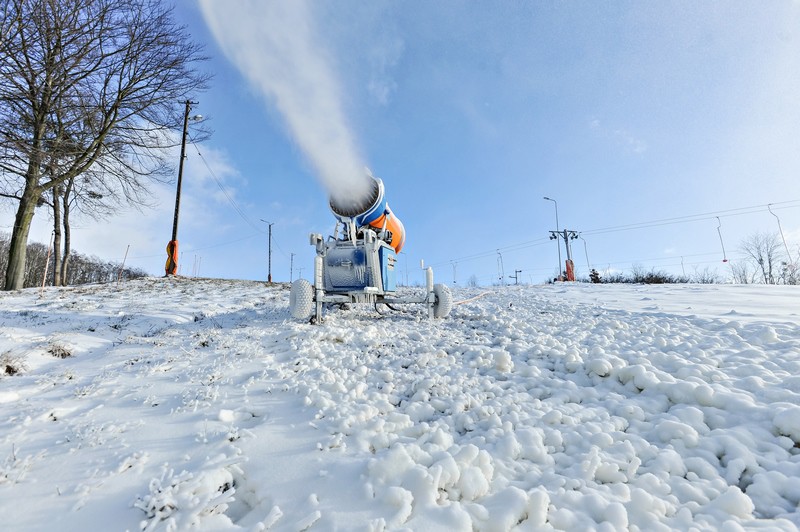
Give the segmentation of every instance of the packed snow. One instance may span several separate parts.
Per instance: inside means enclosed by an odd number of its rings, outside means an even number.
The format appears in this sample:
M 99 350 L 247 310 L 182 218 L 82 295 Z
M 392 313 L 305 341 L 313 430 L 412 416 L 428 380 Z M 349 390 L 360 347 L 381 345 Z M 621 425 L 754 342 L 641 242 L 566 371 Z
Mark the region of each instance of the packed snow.
M 324 323 L 315 325 L 289 318 L 287 286 L 251 282 L 174 278 L 154 278 L 117 284 L 0 293 L 0 510 L 5 530 L 444 530 L 798 530 L 800 522 L 800 287 L 716 285 L 620 286 L 585 284 L 454 289 L 456 304 L 449 319 L 429 320 L 422 306 L 404 306 L 399 312 L 362 305 L 327 309 Z

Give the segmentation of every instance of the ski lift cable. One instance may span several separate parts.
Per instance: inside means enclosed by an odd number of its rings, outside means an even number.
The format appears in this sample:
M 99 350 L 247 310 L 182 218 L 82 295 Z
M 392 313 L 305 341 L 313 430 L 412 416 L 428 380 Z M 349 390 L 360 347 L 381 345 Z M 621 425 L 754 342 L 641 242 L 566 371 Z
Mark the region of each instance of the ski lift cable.
M 612 261 L 610 262 L 606 260 L 597 260 L 592 262 L 603 264 L 627 264 L 648 263 L 652 263 L 664 261 L 673 260 L 681 257 L 671 256 L 665 256 L 663 257 L 657 257 Z M 705 257 L 718 255 L 717 251 L 708 253 L 686 254 L 681 256 L 685 258 L 698 257 Z M 716 260 L 711 261 L 700 261 L 703 262 L 716 262 Z M 692 264 L 691 262 L 686 264 Z M 679 266 L 680 262 L 677 263 Z
M 580 232 L 581 235 L 593 235 L 660 226 L 699 221 L 721 217 L 736 216 L 761 212 L 765 207 L 777 210 L 800 207 L 800 199 L 793 199 L 780 202 L 743 207 L 656 220 L 613 226 Z M 436 263 L 432 263 L 431 266 L 441 266 L 453 262 L 464 262 L 496 255 L 497 247 L 495 249 Z M 550 238 L 541 239 L 509 245 L 499 249 L 503 251 L 514 251 L 545 244 Z
M 771 203 L 724 210 L 655 220 L 621 225 L 583 231 L 582 234 L 590 235 L 635 229 L 699 221 L 721 217 L 737 216 L 747 214 L 751 214 L 759 212 L 770 205 L 782 205 L 782 207 L 776 207 L 776 209 L 783 209 L 800 207 L 800 205 L 791 205 L 800 203 L 800 199 L 794 199 L 781 202 Z

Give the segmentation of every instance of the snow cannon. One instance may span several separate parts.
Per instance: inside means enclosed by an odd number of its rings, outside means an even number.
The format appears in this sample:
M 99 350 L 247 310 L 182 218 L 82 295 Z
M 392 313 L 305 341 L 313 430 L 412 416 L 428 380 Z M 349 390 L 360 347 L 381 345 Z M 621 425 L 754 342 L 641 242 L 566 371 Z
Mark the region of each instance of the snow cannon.
M 452 296 L 447 285 L 434 284 L 432 268 L 426 268 L 425 294 L 398 296 L 396 283 L 397 255 L 405 245 L 405 228 L 387 204 L 383 181 L 367 172 L 370 183 L 369 192 L 362 197 L 330 198 L 329 205 L 336 221 L 333 233 L 327 240 L 319 233 L 310 234 L 310 244 L 315 246 L 314 283 L 301 278 L 293 282 L 290 293 L 290 312 L 296 319 L 307 319 L 311 316 L 316 323 L 322 322 L 323 305 L 354 303 L 373 304 L 378 311 L 380 304 L 391 310 L 398 310 L 392 305 L 413 304 L 426 304 L 430 318 L 443 318 L 449 315 L 452 307 Z

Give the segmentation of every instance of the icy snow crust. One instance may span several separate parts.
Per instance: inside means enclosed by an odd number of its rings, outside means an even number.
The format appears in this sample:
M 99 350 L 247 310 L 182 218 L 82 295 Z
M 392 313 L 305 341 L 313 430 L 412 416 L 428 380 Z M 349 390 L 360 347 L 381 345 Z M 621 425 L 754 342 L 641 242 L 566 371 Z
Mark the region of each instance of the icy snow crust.
M 451 319 L 429 321 L 421 307 L 381 317 L 367 306 L 328 310 L 326 323 L 314 327 L 288 318 L 288 289 L 249 282 L 149 278 L 128 284 L 0 293 L 0 368 L 13 367 L 19 374 L 0 377 L 0 512 L 6 530 L 465 530 L 608 530 L 741 529 L 798 530 L 800 513 L 800 328 L 793 323 L 800 291 L 782 286 L 768 293 L 749 287 L 598 287 L 590 285 L 457 289 Z

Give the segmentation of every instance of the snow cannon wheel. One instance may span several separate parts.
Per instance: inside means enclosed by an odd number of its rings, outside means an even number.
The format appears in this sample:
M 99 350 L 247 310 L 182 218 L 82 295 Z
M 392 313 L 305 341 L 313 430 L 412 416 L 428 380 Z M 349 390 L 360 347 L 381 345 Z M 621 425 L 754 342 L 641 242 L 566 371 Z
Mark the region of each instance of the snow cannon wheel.
M 453 299 L 452 294 L 448 286 L 443 284 L 436 284 L 434 287 L 435 302 L 434 303 L 434 318 L 446 318 L 450 313 L 453 306 Z
M 291 286 L 289 300 L 290 312 L 292 316 L 297 319 L 307 319 L 311 314 L 314 304 L 314 289 L 310 282 L 305 279 L 298 279 L 293 282 Z

